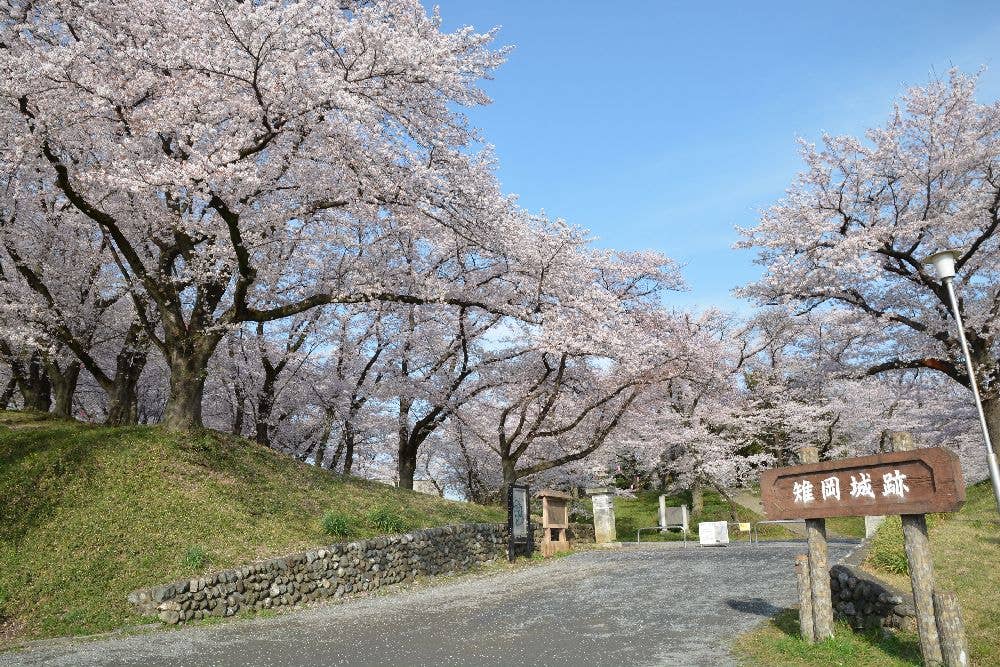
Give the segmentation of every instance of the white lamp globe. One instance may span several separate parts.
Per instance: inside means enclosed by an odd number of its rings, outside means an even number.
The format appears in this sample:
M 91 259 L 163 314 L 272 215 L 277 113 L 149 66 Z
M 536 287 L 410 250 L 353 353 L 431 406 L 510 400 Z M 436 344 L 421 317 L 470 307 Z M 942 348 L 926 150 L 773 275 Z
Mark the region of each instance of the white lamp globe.
M 933 254 L 924 259 L 924 263 L 935 267 L 937 277 L 942 280 L 949 278 L 953 278 L 956 274 L 955 263 L 959 254 L 957 250 L 947 249 Z

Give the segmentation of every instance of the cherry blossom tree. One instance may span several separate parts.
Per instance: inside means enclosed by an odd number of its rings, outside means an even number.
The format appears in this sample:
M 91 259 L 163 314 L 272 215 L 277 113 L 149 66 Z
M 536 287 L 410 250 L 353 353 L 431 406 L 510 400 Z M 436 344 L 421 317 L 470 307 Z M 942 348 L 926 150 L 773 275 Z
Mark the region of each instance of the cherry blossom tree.
M 302 442 L 301 457 L 314 460 L 317 466 L 352 474 L 358 448 L 376 442 L 379 434 L 388 433 L 393 428 L 378 400 L 380 385 L 388 373 L 387 351 L 394 340 L 383 309 L 354 306 L 332 309 L 330 318 L 320 330 L 326 336 L 320 350 L 326 349 L 327 353 L 317 355 L 312 373 L 314 380 L 307 400 L 315 406 L 312 433 Z
M 459 412 L 464 432 L 473 435 L 499 458 L 503 489 L 521 478 L 546 472 L 586 458 L 598 451 L 627 421 L 633 408 L 649 388 L 690 369 L 689 341 L 681 334 L 674 315 L 661 308 L 659 300 L 664 290 L 677 289 L 683 284 L 673 262 L 656 253 L 611 253 L 589 249 L 579 231 L 565 230 L 565 235 L 552 237 L 549 244 L 536 247 L 536 274 L 540 279 L 564 281 L 576 287 L 557 307 L 543 314 L 541 325 L 511 325 L 516 333 L 511 338 L 519 342 L 489 389 Z
M 0 26 L 0 173 L 11 185 L 4 197 L 67 203 L 108 239 L 115 261 L 133 294 L 156 305 L 160 321 L 146 330 L 170 368 L 170 388 L 164 415 L 166 426 L 184 429 L 199 426 L 208 362 L 225 333 L 239 323 L 276 321 L 324 304 L 387 300 L 482 305 L 486 295 L 453 278 L 461 273 L 483 273 L 472 257 L 498 240 L 512 209 L 495 187 L 491 159 L 466 150 L 475 137 L 450 104 L 471 105 L 488 101 L 474 84 L 503 60 L 503 53 L 487 48 L 494 35 L 465 29 L 446 35 L 416 0 L 255 3 L 207 1 L 93 4 L 53 1 L 11 3 Z M 442 290 L 432 278 L 415 284 L 394 273 L 393 258 L 380 251 L 383 239 L 404 230 L 431 247 L 444 245 L 455 260 L 440 271 L 452 273 Z
M 517 350 L 492 349 L 486 338 L 503 318 L 495 315 L 478 316 L 465 307 L 456 311 L 428 306 L 410 306 L 400 313 L 396 344 L 392 351 L 392 377 L 382 391 L 392 391 L 391 399 L 397 414 L 397 469 L 398 483 L 401 488 L 412 488 L 423 445 L 458 409 L 501 382 L 492 370 L 521 353 Z M 424 473 L 428 474 L 431 454 L 423 456 Z
M 776 424 L 750 410 L 750 391 L 742 379 L 746 364 L 757 357 L 766 344 L 750 337 L 751 327 L 743 325 L 735 318 L 715 310 L 708 310 L 698 315 L 687 315 L 679 320 L 693 342 L 688 372 L 675 374 L 653 388 L 636 414 L 627 437 L 619 438 L 616 459 L 629 461 L 669 483 L 670 488 L 692 492 L 692 511 L 697 515 L 702 510 L 704 489 L 714 488 L 725 496 L 727 488 L 747 482 L 757 470 L 775 462 L 773 448 L 761 443 L 761 431 L 774 431 Z
M 946 78 L 909 90 L 883 126 L 871 129 L 864 138 L 824 136 L 821 148 L 803 142 L 802 154 L 807 166 L 781 200 L 763 214 L 757 227 L 743 231 L 742 247 L 760 249 L 759 260 L 768 270 L 762 279 L 741 291 L 763 303 L 789 304 L 801 312 L 829 308 L 847 313 L 872 334 L 858 360 L 867 355 L 866 372 L 875 375 L 907 368 L 937 371 L 963 387 L 968 385 L 946 291 L 921 259 L 942 247 L 960 248 L 956 286 L 983 395 L 988 424 L 994 443 L 1000 442 L 1000 340 L 997 329 L 1000 316 L 1000 104 L 976 102 L 976 78 L 954 70 Z
M 54 413 L 69 418 L 81 368 L 90 373 L 106 395 L 106 423 L 114 425 L 136 422 L 136 385 L 145 365 L 149 346 L 146 328 L 136 309 L 149 310 L 141 299 L 131 299 L 113 267 L 107 240 L 93 231 L 64 201 L 59 207 L 44 201 L 14 201 L 12 206 L 0 205 L 0 238 L 3 274 L 2 288 L 7 311 L 5 328 L 9 334 L 33 340 L 37 346 L 54 395 Z

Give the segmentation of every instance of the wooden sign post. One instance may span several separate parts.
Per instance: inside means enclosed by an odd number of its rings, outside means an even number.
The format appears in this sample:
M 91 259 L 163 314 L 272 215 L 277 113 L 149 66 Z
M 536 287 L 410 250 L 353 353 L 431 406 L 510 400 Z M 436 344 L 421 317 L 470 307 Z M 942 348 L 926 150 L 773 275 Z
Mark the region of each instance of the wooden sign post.
M 795 566 L 800 607 L 799 612 L 800 628 L 804 639 L 809 643 L 813 643 L 815 639 L 813 620 L 813 609 L 811 585 L 808 558 L 806 554 L 796 555 Z
M 808 576 L 811 592 L 812 628 L 807 641 L 824 639 L 832 635 L 832 612 L 824 518 L 842 516 L 901 515 L 915 603 L 922 652 L 926 664 L 942 663 L 941 640 L 935 618 L 933 573 L 924 514 L 931 512 L 948 512 L 958 510 L 965 502 L 965 487 L 958 456 L 943 448 L 912 449 L 912 440 L 905 433 L 893 436 L 896 452 L 820 463 L 814 449 L 804 448 L 802 465 L 764 471 L 761 478 L 761 490 L 764 512 L 769 519 L 806 519 L 808 546 Z M 797 564 L 800 587 L 804 581 L 801 564 Z M 950 638 L 943 643 L 954 645 L 960 640 Z M 803 632 L 808 632 L 808 624 L 802 622 Z
M 901 514 L 902 529 L 904 537 L 904 546 L 908 562 L 917 620 L 917 626 L 922 655 L 926 665 L 941 665 L 943 658 L 936 623 L 933 600 L 934 588 L 934 576 L 925 513 L 917 514 Z M 907 433 L 892 433 L 891 438 L 895 452 L 908 452 L 914 450 L 913 438 Z
M 829 574 L 828 548 L 824 518 L 807 518 L 806 523 L 806 534 L 808 546 L 808 566 L 812 599 L 812 619 L 813 640 L 819 641 L 832 637 L 834 626 L 832 599 Z M 803 464 L 816 464 L 820 461 L 818 449 L 813 447 L 803 447 L 799 454 Z

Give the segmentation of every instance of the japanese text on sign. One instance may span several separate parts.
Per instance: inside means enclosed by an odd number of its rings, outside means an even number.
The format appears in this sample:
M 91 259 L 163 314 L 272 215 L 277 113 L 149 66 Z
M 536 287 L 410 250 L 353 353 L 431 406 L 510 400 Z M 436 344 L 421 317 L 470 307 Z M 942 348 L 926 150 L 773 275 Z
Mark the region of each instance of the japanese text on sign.
M 904 499 L 909 488 L 905 483 L 907 475 L 896 469 L 889 473 L 882 474 L 881 496 L 885 497 L 894 496 Z M 869 497 L 875 499 L 875 492 L 872 486 L 872 479 L 869 473 L 862 472 L 857 475 L 850 475 L 850 497 L 854 498 Z M 799 482 L 793 482 L 793 502 L 807 504 L 816 500 L 814 493 L 814 484 L 808 480 L 803 480 Z M 832 498 L 837 501 L 841 500 L 841 484 L 839 476 L 833 475 L 822 480 L 820 484 L 821 499 L 825 501 Z
M 771 519 L 817 518 L 840 516 L 866 516 L 886 514 L 910 514 L 953 511 L 964 503 L 965 489 L 957 456 L 951 451 L 936 447 L 784 467 L 765 471 L 761 475 L 762 502 L 766 516 Z

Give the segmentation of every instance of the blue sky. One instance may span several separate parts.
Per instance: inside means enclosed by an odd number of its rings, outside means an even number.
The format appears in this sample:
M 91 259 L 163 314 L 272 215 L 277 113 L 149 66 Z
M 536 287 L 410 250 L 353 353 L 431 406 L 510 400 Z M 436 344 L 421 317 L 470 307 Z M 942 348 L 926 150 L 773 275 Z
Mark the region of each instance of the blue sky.
M 801 166 L 794 138 L 817 139 L 822 132 L 857 134 L 883 121 L 901 92 L 955 66 L 972 72 L 986 65 L 979 90 L 982 101 L 1000 98 L 1000 13 L 994 1 L 883 2 L 675 2 L 644 0 L 628 3 L 581 0 L 439 0 L 446 30 L 469 24 L 481 30 L 500 25 L 499 44 L 516 46 L 507 63 L 485 87 L 495 103 L 469 112 L 470 120 L 497 149 L 503 190 L 520 195 L 521 205 L 590 229 L 604 246 L 631 249 L 648 247 L 661 250 L 682 263 L 691 291 L 667 300 L 677 306 L 747 308 L 730 295 L 730 289 L 759 275 L 751 253 L 732 250 L 736 225 L 752 226 L 759 210 L 780 197 Z

